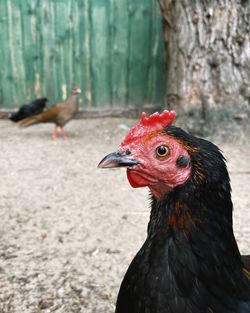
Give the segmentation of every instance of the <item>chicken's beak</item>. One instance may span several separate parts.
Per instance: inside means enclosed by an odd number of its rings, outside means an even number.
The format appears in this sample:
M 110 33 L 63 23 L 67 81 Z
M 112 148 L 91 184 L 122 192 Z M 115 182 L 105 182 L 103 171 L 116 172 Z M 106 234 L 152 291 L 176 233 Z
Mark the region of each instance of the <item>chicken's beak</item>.
M 123 155 L 119 152 L 113 152 L 104 157 L 101 161 L 98 166 L 98 168 L 106 168 L 125 167 L 132 167 L 140 163 L 138 161 L 128 157 L 129 156 Z

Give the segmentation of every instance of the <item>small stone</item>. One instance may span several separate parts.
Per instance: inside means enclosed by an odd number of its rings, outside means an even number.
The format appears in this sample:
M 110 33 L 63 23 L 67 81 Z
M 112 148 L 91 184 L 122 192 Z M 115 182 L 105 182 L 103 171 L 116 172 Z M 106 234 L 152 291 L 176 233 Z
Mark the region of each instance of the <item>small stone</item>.
M 117 128 L 120 130 L 123 130 L 128 131 L 130 128 L 125 124 L 118 124 Z
M 43 310 L 46 309 L 47 309 L 53 306 L 54 304 L 55 303 L 51 300 L 49 299 L 41 299 L 38 304 L 39 309 Z
M 234 117 L 235 120 L 244 120 L 248 119 L 248 115 L 245 113 L 238 113 L 240 114 L 235 114 Z

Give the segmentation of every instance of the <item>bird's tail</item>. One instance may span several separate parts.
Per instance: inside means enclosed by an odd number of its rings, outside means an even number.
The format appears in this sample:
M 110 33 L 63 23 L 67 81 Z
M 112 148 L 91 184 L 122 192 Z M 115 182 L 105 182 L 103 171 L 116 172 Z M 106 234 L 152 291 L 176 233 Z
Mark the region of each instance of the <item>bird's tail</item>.
M 13 113 L 8 116 L 9 120 L 11 120 L 13 122 L 17 122 L 18 121 L 17 114 L 18 113 Z
M 39 115 L 35 116 L 34 116 L 26 118 L 22 120 L 18 123 L 19 126 L 23 128 L 27 127 L 40 123 L 41 121 L 39 117 Z

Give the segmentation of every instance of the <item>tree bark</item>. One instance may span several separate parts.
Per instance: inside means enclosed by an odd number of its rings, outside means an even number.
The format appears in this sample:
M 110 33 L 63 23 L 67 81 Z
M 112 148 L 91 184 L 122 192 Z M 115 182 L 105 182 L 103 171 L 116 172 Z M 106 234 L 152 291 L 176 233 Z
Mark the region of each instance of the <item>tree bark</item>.
M 211 108 L 220 108 L 224 106 L 249 105 L 250 101 L 250 2 L 241 0 L 166 0 L 159 0 L 164 23 L 164 37 L 166 50 L 167 78 L 166 106 L 178 110 L 200 109 L 202 113 Z

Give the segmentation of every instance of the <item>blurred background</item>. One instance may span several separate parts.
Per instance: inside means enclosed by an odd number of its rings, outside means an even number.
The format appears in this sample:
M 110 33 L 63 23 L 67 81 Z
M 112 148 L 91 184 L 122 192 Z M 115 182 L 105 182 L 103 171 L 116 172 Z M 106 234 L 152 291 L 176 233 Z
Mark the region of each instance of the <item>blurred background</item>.
M 124 170 L 101 171 L 95 167 L 106 154 L 115 150 L 127 132 L 135 123 L 143 110 L 149 113 L 166 108 L 177 110 L 176 124 L 195 135 L 204 137 L 212 141 L 222 149 L 227 160 L 233 189 L 234 213 L 234 230 L 242 253 L 250 253 L 249 173 L 250 155 L 250 109 L 250 2 L 234 0 L 211 1 L 195 0 L 180 1 L 158 0 L 0 0 L 0 175 L 1 179 L 0 198 L 0 313 L 15 313 L 60 312 L 109 313 L 113 312 L 120 283 L 129 263 L 144 241 L 150 212 L 147 189 L 133 189 L 128 185 Z M 30 121 L 38 124 L 24 130 L 8 119 L 9 115 L 17 112 L 23 104 L 29 105 L 41 97 L 48 98 L 47 108 L 42 108 L 43 119 Z M 68 140 L 51 140 L 50 135 L 55 123 L 59 127 L 58 114 L 68 106 L 76 105 L 71 113 L 66 109 Z M 82 90 L 74 94 L 74 84 Z
M 138 108 L 145 104 L 151 104 L 163 106 L 166 72 L 165 74 L 164 48 L 160 9 L 156 1 L 152 0 L 141 1 L 115 0 L 99 1 L 80 0 L 38 1 L 34 0 L 16 1 L 3 0 L 0 5 L 1 15 L 1 28 L 0 32 L 3 45 L 0 68 L 1 76 L 0 103 L 1 107 L 14 108 L 19 105 L 21 99 L 29 99 L 46 95 L 52 103 L 66 97 L 68 90 L 74 83 L 80 86 L 82 90 L 82 107 L 93 108 L 100 108 L 119 106 L 126 109 L 129 105 Z

